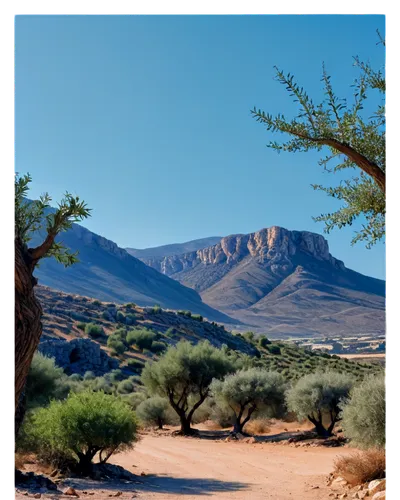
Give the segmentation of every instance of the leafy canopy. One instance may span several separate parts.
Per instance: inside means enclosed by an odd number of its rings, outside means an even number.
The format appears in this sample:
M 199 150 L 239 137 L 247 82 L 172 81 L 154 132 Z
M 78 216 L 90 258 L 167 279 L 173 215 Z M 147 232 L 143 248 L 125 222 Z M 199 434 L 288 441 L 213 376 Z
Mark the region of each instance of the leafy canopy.
M 360 385 L 355 386 L 351 393 L 351 397 L 349 401 L 343 403 L 342 422 L 343 428 L 346 436 L 350 438 L 358 446 L 364 448 L 384 448 L 385 444 L 385 380 L 384 375 L 367 377 Z
M 254 118 L 265 126 L 268 131 L 286 134 L 290 138 L 283 142 L 271 141 L 268 146 L 279 152 L 306 152 L 312 150 L 321 151 L 325 146 L 329 151 L 329 155 L 321 159 L 319 163 L 327 172 L 339 172 L 345 169 L 355 169 L 359 173 L 333 187 L 313 185 L 313 189 L 322 191 L 343 203 L 336 212 L 320 215 L 313 220 L 325 222 L 325 232 L 329 233 L 335 227 L 340 228 L 350 225 L 360 216 L 364 217 L 366 222 L 360 231 L 356 232 L 352 242 L 365 241 L 368 248 L 384 237 L 385 231 L 385 107 L 384 103 L 385 89 L 385 77 L 382 71 L 373 69 L 370 65 L 355 58 L 355 64 L 360 70 L 359 77 L 353 82 L 354 99 L 352 103 L 337 96 L 333 89 L 331 78 L 323 65 L 322 78 L 325 98 L 317 105 L 302 87 L 297 84 L 292 74 L 287 74 L 275 67 L 277 81 L 285 86 L 290 96 L 298 103 L 299 111 L 295 118 L 289 119 L 281 114 L 274 116 L 255 107 L 251 112 Z M 365 116 L 364 107 L 370 92 L 376 90 L 382 99 L 373 116 Z M 327 166 L 332 162 L 333 168 Z
M 74 196 L 67 192 L 55 210 L 51 209 L 51 198 L 48 193 L 43 194 L 38 200 L 30 201 L 27 198 L 32 177 L 28 174 L 21 176 L 17 174 L 15 178 L 15 239 L 22 243 L 31 259 L 34 267 L 41 258 L 48 257 L 53 257 L 66 267 L 78 261 L 76 252 L 72 252 L 64 246 L 62 242 L 54 241 L 57 235 L 71 228 L 73 223 L 79 222 L 90 216 L 90 210 L 85 203 L 78 196 Z M 27 248 L 33 234 L 45 229 L 46 236 L 42 244 L 35 248 Z
M 168 400 L 159 396 L 155 396 L 148 399 L 146 399 L 137 406 L 136 413 L 140 421 L 146 424 L 157 425 L 161 428 L 167 422 L 168 418 L 168 413 L 169 405 Z

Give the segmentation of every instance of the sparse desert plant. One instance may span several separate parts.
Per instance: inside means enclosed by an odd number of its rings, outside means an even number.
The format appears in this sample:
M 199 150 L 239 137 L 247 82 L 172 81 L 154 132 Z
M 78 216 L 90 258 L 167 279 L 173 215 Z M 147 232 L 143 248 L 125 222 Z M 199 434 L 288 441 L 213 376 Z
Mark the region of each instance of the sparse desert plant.
M 163 429 L 163 425 L 167 423 L 169 405 L 168 400 L 159 396 L 155 396 L 141 402 L 136 409 L 136 413 L 140 421 L 148 425 L 157 425 L 159 429 Z
M 94 339 L 100 339 L 105 337 L 105 334 L 103 329 L 101 326 L 94 323 L 87 323 L 85 327 L 85 333 L 90 337 Z
M 51 399 L 64 399 L 68 393 L 69 389 L 66 376 L 62 368 L 56 366 L 54 358 L 47 357 L 36 351 L 33 357 L 28 375 L 25 389 L 26 399 L 26 408 L 29 409 L 47 405 Z
M 295 385 L 288 391 L 286 396 L 287 404 L 289 410 L 295 412 L 299 419 L 303 420 L 307 419 L 315 425 L 316 432 L 321 436 L 331 436 L 335 423 L 340 420 L 340 404 L 347 399 L 354 382 L 354 379 L 349 375 L 331 371 L 327 372 L 318 372 L 306 375 L 299 379 Z M 329 423 L 324 425 L 324 421 Z
M 126 340 L 129 345 L 135 344 L 139 349 L 143 351 L 145 349 L 150 349 L 153 342 L 156 338 L 156 334 L 150 331 L 145 328 L 141 329 L 135 329 L 128 332 Z
M 283 378 L 278 372 L 272 372 L 257 368 L 251 368 L 247 370 L 242 370 L 227 376 L 221 381 L 216 380 L 212 382 L 211 390 L 212 394 L 218 405 L 230 407 L 234 415 L 234 424 L 233 433 L 242 433 L 244 427 L 250 419 L 252 415 L 267 409 L 271 409 L 279 408 L 284 403 L 285 383 Z
M 147 362 L 142 373 L 142 381 L 151 394 L 157 394 L 163 397 L 167 397 L 172 407 L 179 416 L 181 425 L 181 433 L 186 435 L 194 433 L 191 425 L 193 414 L 208 397 L 210 385 L 214 378 L 221 378 L 228 373 L 234 371 L 234 367 L 229 357 L 206 341 L 193 345 L 185 341 L 181 341 L 175 346 L 171 346 L 157 362 Z M 188 405 L 191 394 L 196 401 L 190 406 Z
M 349 484 L 353 486 L 361 484 L 385 477 L 386 462 L 385 457 L 385 451 L 381 449 L 370 449 L 363 451 L 354 453 L 348 456 L 341 456 L 336 459 L 334 463 L 334 472 L 339 476 L 344 478 Z
M 123 380 L 118 384 L 117 388 L 117 392 L 121 394 L 128 394 L 133 392 L 134 388 L 134 387 L 133 383 L 129 380 Z
M 361 448 L 384 448 L 385 444 L 385 379 L 383 374 L 379 376 L 369 376 L 363 380 L 361 384 L 355 386 L 351 392 L 350 399 L 342 405 L 342 424 L 346 437 L 349 437 L 355 444 Z
M 101 462 L 106 462 L 111 455 L 127 448 L 131 447 L 136 438 L 136 419 L 134 414 L 128 406 L 118 398 L 101 392 L 84 391 L 79 393 L 71 393 L 67 399 L 61 402 L 52 401 L 48 407 L 39 409 L 26 422 L 24 433 L 26 442 L 30 443 L 33 451 L 47 456 L 64 454 L 75 459 L 78 463 L 79 472 L 86 474 L 90 473 L 93 458 L 98 452 Z

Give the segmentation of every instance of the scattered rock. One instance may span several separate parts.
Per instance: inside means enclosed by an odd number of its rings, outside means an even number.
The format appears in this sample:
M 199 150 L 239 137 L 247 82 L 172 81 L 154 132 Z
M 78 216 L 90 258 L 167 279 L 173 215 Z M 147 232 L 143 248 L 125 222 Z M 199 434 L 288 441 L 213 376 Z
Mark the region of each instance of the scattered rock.
M 146 476 L 146 473 L 142 471 L 140 474 L 142 476 Z
M 79 497 L 79 495 L 75 489 L 71 487 L 69 487 L 63 492 L 65 495 Z
M 338 496 L 340 497 L 337 497 L 341 500 L 347 498 L 348 494 L 346 493 L 344 493 Z
M 373 480 L 368 484 L 368 488 L 369 496 L 373 496 L 374 494 L 385 490 L 386 488 L 386 480 L 384 479 Z
M 123 492 L 119 491 L 117 492 L 112 496 L 117 497 L 118 497 L 122 495 L 122 493 Z
M 386 498 L 386 493 L 385 491 L 382 491 L 375 493 L 372 498 L 372 500 L 385 500 Z
M 34 494 L 33 498 L 34 498 L 38 499 L 41 498 L 42 494 L 41 496 L 41 493 L 37 493 L 35 494 Z

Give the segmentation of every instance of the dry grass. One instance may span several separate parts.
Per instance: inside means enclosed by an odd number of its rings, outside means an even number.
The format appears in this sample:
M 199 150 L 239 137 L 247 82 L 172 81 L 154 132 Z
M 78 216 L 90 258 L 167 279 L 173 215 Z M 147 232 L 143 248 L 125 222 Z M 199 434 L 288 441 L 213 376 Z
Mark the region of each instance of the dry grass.
M 270 430 L 271 426 L 269 420 L 268 420 L 260 418 L 258 419 L 251 420 L 245 425 L 244 430 L 245 432 L 254 435 L 265 434 Z
M 385 450 L 372 449 L 367 451 L 357 452 L 349 456 L 339 457 L 334 464 L 335 468 L 334 470 L 335 474 L 344 478 L 349 484 L 353 486 L 365 483 L 377 479 L 385 478 L 385 470 L 386 466 L 385 457 Z

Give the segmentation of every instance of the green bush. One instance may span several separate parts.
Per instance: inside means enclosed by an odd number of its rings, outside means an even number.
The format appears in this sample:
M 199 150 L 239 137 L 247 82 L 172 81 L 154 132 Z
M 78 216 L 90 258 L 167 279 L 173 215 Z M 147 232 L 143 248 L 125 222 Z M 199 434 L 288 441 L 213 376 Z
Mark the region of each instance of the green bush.
M 120 338 L 118 335 L 113 334 L 108 337 L 107 342 L 107 346 L 111 349 L 113 354 L 120 355 L 122 355 L 127 349 L 126 345 L 125 344 Z
M 84 322 L 80 322 L 76 324 L 77 328 L 83 331 L 85 331 L 86 325 L 86 323 Z
M 141 371 L 144 367 L 144 362 L 140 360 L 134 359 L 129 359 L 127 363 L 127 366 L 132 369 L 136 371 Z
M 95 300 L 91 303 L 96 306 L 101 306 L 101 302 L 100 301 L 96 299 L 97 300 Z
M 158 354 L 165 351 L 167 347 L 165 343 L 158 341 L 153 341 L 150 347 L 151 352 Z
M 107 378 L 112 382 L 116 382 L 121 380 L 125 377 L 124 376 L 121 369 L 115 369 L 110 372 L 109 372 L 104 376 Z
M 342 404 L 342 424 L 345 435 L 351 439 L 356 445 L 362 448 L 385 448 L 385 379 L 383 374 L 379 376 L 369 376 L 360 384 L 354 387 L 351 393 L 350 400 Z
M 203 316 L 202 316 L 199 314 L 192 314 L 191 317 L 194 320 L 201 322 L 203 321 Z
M 105 337 L 105 334 L 103 329 L 101 326 L 94 323 L 87 323 L 85 327 L 85 333 L 89 336 L 94 339 L 100 339 Z
M 129 313 L 125 315 L 125 321 L 127 325 L 133 325 L 135 323 L 136 319 L 136 318 L 135 314 Z
M 118 310 L 116 314 L 116 321 L 120 323 L 125 323 L 125 315 L 122 311 Z
M 134 388 L 134 387 L 133 383 L 129 380 L 124 380 L 120 382 L 117 387 L 117 392 L 121 394 L 128 394 L 133 392 Z
M 166 336 L 170 338 L 174 337 L 176 335 L 177 331 L 175 328 L 171 327 L 170 328 L 169 327 L 165 333 Z
M 157 425 L 159 429 L 163 429 L 163 425 L 167 423 L 169 404 L 167 399 L 157 396 L 155 396 L 150 398 L 143 401 L 137 406 L 136 413 L 138 417 L 144 424 L 151 425 Z
M 62 368 L 56 366 L 53 358 L 49 358 L 36 351 L 33 357 L 27 379 L 25 392 L 26 396 L 26 405 L 28 409 L 47 405 L 51 399 L 62 399 L 68 394 L 69 388 L 67 381 L 68 380 Z
M 267 345 L 271 344 L 271 342 L 268 338 L 264 336 L 260 336 L 258 340 L 258 342 L 260 347 L 265 349 L 267 346 Z
M 112 454 L 131 447 L 136 438 L 136 431 L 137 425 L 135 415 L 127 405 L 115 396 L 107 395 L 102 392 L 83 391 L 79 393 L 71 393 L 67 399 L 61 402 L 52 401 L 48 407 L 37 410 L 24 424 L 23 439 L 26 446 L 48 460 L 52 457 L 64 456 L 75 460 L 81 473 L 90 473 L 92 461 L 95 455 L 99 453 L 100 461 L 105 462 Z
M 139 329 L 131 330 L 127 335 L 127 342 L 129 346 L 134 344 L 141 350 L 146 349 L 150 349 L 153 342 L 156 338 L 156 335 L 152 332 L 144 328 L 145 329 L 137 330 Z
M 91 371 L 86 371 L 83 378 L 85 380 L 92 380 L 96 378 L 94 373 Z
M 123 395 L 124 400 L 135 411 L 140 404 L 141 403 L 149 397 L 143 392 L 134 392 L 128 395 L 124 396 Z
M 306 375 L 299 379 L 297 383 L 288 391 L 286 397 L 288 409 L 296 414 L 300 420 L 309 419 L 314 425 L 319 435 L 324 436 L 331 436 L 335 423 L 340 419 L 340 404 L 347 398 L 354 383 L 354 379 L 349 375 L 330 371 L 325 373 L 319 372 Z
M 274 355 L 279 355 L 281 354 L 281 350 L 279 346 L 274 344 L 272 344 L 267 347 L 267 348 L 269 352 L 270 353 Z

